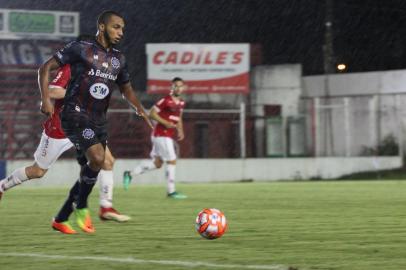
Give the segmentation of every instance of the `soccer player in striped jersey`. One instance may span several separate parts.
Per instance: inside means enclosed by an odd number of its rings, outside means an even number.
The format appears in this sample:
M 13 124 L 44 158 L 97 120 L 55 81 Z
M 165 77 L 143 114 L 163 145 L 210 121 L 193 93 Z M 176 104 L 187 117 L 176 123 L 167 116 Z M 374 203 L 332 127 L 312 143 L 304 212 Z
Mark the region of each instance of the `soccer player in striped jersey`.
M 54 112 L 51 117 L 46 120 L 43 124 L 43 133 L 39 144 L 34 154 L 34 164 L 30 166 L 19 168 L 4 179 L 0 180 L 0 194 L 28 180 L 42 178 L 62 153 L 74 146 L 65 135 L 62 129 L 59 114 L 62 110 L 63 104 L 63 99 L 71 76 L 70 65 L 64 65 L 58 70 L 54 79 L 49 86 L 50 96 L 54 101 Z M 129 216 L 123 215 L 113 208 L 113 189 L 114 184 L 112 171 L 114 163 L 114 158 L 108 148 L 106 148 L 106 158 L 104 162 L 103 167 L 98 176 L 100 187 L 100 193 L 99 197 L 100 207 L 99 217 L 103 220 L 114 220 L 118 222 L 124 222 L 130 220 Z
M 175 184 L 176 162 L 177 157 L 174 145 L 174 138 L 180 141 L 184 139 L 184 134 L 182 116 L 185 105 L 185 101 L 180 96 L 186 87 L 186 86 L 182 78 L 177 77 L 172 80 L 171 90 L 170 94 L 159 100 L 153 107 L 150 112 L 150 117 L 157 122 L 154 129 L 151 139 L 153 147 L 150 156 L 151 154 L 152 159 L 146 162 L 143 162 L 130 171 L 125 171 L 123 177 L 124 188 L 128 189 L 130 183 L 133 177 L 144 173 L 148 171 L 161 168 L 164 162 L 166 163 L 167 194 L 169 198 L 180 199 L 185 199 L 187 196 L 176 191 Z
M 148 125 L 152 125 L 142 106 L 134 93 L 131 83 L 125 56 L 113 46 L 119 43 L 123 36 L 125 23 L 121 15 L 113 11 L 105 11 L 98 17 L 97 24 L 98 31 L 94 40 L 76 41 L 68 44 L 40 67 L 38 79 L 42 102 L 41 111 L 46 114 L 50 115 L 54 112 L 54 107 L 50 100 L 48 88 L 49 83 L 48 79 L 50 71 L 66 64 L 71 64 L 71 80 L 66 90 L 63 109 L 60 115 L 63 131 L 76 148 L 80 156 L 85 156 L 88 162 L 82 166 L 79 178 L 70 191 L 67 199 L 56 216 L 52 224 L 54 229 L 62 231 L 65 225 L 69 225 L 68 220 L 71 213 L 75 212 L 77 225 L 86 233 L 94 233 L 95 229 L 92 223 L 88 203 L 88 198 L 97 180 L 99 173 L 103 166 L 106 154 L 107 132 L 107 123 L 106 114 L 112 92 L 117 85 L 121 93 L 135 110 L 144 118 Z

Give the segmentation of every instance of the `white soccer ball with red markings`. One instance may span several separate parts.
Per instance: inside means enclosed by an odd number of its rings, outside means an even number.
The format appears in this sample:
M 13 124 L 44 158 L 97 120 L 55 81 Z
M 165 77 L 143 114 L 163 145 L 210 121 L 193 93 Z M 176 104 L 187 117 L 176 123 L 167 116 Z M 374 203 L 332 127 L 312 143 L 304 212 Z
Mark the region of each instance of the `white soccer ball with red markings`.
M 196 218 L 196 223 L 195 227 L 198 233 L 203 237 L 209 239 L 215 239 L 220 237 L 226 232 L 227 228 L 227 221 L 225 216 L 220 210 L 213 208 L 206 208 L 199 213 Z

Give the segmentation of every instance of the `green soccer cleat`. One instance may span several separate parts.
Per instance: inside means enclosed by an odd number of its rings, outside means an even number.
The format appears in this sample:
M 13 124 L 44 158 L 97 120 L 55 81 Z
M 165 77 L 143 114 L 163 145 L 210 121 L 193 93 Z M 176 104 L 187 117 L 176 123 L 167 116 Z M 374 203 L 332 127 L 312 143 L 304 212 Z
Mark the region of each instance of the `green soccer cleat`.
M 128 190 L 132 180 L 132 177 L 130 171 L 124 171 L 123 176 L 123 184 L 124 190 Z
M 166 196 L 168 196 L 168 198 L 179 199 L 186 199 L 187 197 L 187 196 L 181 193 L 179 193 L 175 191 L 175 192 L 170 193 Z
M 89 210 L 86 208 L 82 208 L 84 209 L 76 209 L 74 210 L 76 217 L 76 221 L 77 225 L 81 228 L 81 230 L 87 233 L 94 233 L 95 231 L 95 229 L 92 223 Z

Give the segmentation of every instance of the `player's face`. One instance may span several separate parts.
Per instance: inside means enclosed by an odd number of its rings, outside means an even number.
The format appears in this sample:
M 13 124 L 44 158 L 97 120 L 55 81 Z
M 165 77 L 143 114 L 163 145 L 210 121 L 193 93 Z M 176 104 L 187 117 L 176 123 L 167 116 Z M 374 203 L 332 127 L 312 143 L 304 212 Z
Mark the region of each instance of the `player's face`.
M 179 96 L 183 93 L 186 88 L 186 86 L 183 81 L 176 81 L 175 83 L 174 81 L 172 88 L 173 86 L 173 95 L 175 96 Z
M 106 39 L 110 44 L 114 45 L 119 43 L 122 38 L 124 34 L 124 25 L 125 27 L 124 21 L 122 18 L 114 15 L 112 15 L 109 19 L 108 23 L 105 25 L 105 29 L 104 34 Z

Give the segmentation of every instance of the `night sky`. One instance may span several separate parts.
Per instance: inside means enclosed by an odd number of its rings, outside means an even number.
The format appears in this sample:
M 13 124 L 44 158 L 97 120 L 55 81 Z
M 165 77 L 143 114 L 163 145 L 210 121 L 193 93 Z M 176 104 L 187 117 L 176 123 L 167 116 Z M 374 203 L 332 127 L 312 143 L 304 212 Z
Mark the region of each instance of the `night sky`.
M 95 34 L 96 17 L 103 10 L 110 9 L 120 12 L 126 19 L 126 38 L 121 46 L 129 59 L 132 71 L 136 74 L 138 82 L 145 80 L 145 43 L 160 42 L 208 43 L 213 42 L 244 42 L 261 44 L 263 49 L 263 64 L 302 63 L 304 75 L 323 74 L 323 54 L 325 5 L 323 0 L 173 0 L 94 1 L 72 0 L 18 0 L 6 1 L 0 0 L 0 8 L 9 8 L 77 11 L 81 12 L 81 33 Z M 406 1 L 400 0 L 351 0 L 334 0 L 333 25 L 335 62 L 346 62 L 349 72 L 357 72 L 406 68 L 405 54 L 406 26 Z

